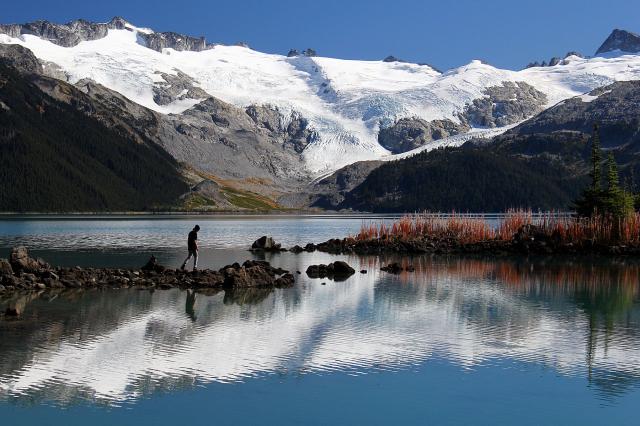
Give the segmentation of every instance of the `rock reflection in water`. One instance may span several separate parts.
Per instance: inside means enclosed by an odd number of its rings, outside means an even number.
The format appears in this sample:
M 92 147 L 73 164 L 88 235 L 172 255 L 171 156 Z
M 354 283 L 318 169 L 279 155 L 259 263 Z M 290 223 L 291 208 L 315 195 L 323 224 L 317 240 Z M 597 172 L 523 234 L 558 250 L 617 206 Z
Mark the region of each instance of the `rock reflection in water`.
M 117 404 L 147 394 L 210 382 L 239 382 L 272 373 L 293 374 L 331 371 L 364 372 L 401 369 L 439 358 L 465 369 L 494 368 L 503 360 L 546 366 L 563 375 L 585 377 L 585 384 L 595 384 L 602 398 L 612 398 L 639 384 L 640 374 L 640 313 L 638 306 L 640 263 L 632 261 L 574 261 L 421 257 L 411 259 L 336 257 L 370 273 L 354 275 L 345 282 L 320 286 L 320 281 L 303 277 L 292 289 L 228 291 L 206 294 L 175 290 L 150 292 L 132 289 L 115 291 L 44 292 L 24 304 L 21 318 L 0 320 L 0 395 L 7 399 L 43 399 L 65 404 L 84 399 Z M 286 255 L 269 259 L 277 265 L 296 271 L 325 258 Z M 391 260 L 414 266 L 416 271 L 395 276 L 378 271 Z M 2 311 L 14 300 L 0 300 Z

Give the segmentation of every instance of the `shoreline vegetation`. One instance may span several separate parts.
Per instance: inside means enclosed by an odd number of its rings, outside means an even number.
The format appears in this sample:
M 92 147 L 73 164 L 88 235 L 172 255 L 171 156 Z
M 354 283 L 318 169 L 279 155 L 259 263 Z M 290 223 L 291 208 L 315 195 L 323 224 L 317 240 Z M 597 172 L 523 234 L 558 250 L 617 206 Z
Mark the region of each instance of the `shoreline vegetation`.
M 446 254 L 463 253 L 518 254 L 592 254 L 635 255 L 640 254 L 640 213 L 633 213 L 619 217 L 610 214 L 582 217 L 553 212 L 535 214 L 530 210 L 509 210 L 495 224 L 482 215 L 446 214 L 423 214 L 407 215 L 389 224 L 383 221 L 364 223 L 357 234 L 343 239 L 333 239 L 317 245 L 295 246 L 290 250 L 295 252 L 316 250 L 336 254 L 372 254 L 395 253 L 415 254 L 426 253 Z

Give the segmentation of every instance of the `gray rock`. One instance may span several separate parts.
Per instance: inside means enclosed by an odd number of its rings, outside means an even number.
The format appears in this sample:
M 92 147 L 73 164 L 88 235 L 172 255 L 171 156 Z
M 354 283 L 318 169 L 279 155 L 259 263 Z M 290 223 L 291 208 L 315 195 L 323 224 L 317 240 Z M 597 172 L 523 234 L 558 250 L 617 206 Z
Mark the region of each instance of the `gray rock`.
M 255 124 L 269 132 L 270 136 L 277 140 L 281 140 L 283 145 L 294 150 L 295 152 L 300 153 L 305 149 L 307 145 L 317 139 L 317 133 L 308 127 L 308 121 L 298 113 L 294 112 L 288 117 L 284 116 L 277 107 L 266 105 L 251 105 L 245 109 L 248 116 L 253 120 Z
M 385 148 L 395 154 L 410 151 L 423 145 L 429 142 L 468 131 L 470 127 L 465 123 L 455 123 L 450 120 L 434 120 L 429 122 L 419 118 L 404 118 L 399 120 L 391 126 L 380 130 L 378 137 L 378 142 Z
M 618 29 L 614 29 L 607 39 L 603 43 L 596 52 L 596 55 L 618 50 L 629 53 L 636 53 L 640 52 L 640 35 L 627 31 Z
M 300 52 L 296 49 L 290 49 L 288 53 L 287 52 L 287 57 L 295 57 L 300 56 Z
M 164 73 L 159 73 L 165 82 L 156 82 L 153 87 L 153 100 L 159 105 L 167 105 L 177 100 L 190 99 L 205 99 L 211 96 L 201 88 L 194 85 L 195 81 L 189 76 L 176 69 L 176 75 Z
M 74 47 L 82 41 L 99 39 L 105 37 L 109 29 L 123 29 L 126 22 L 121 18 L 115 17 L 108 23 L 95 23 L 87 21 L 81 19 L 72 21 L 66 24 L 58 24 L 47 21 L 41 20 L 29 23 L 21 24 L 0 25 L 0 32 L 15 38 L 25 34 L 34 35 L 42 38 L 64 47 Z
M 276 243 L 272 237 L 268 236 L 263 236 L 257 240 L 252 244 L 251 248 L 252 250 L 273 251 L 281 251 L 281 244 Z
M 149 34 L 143 33 L 138 33 L 139 37 L 144 41 L 146 47 L 160 52 L 167 47 L 178 51 L 201 51 L 213 48 L 216 45 L 207 43 L 205 37 L 193 37 L 173 32 L 162 32 L 158 33 L 154 32 Z
M 484 90 L 485 96 L 474 100 L 465 107 L 462 118 L 473 126 L 484 127 L 501 127 L 521 121 L 542 111 L 547 102 L 547 96 L 530 85 L 524 82 L 505 82 L 500 86 L 493 86 Z

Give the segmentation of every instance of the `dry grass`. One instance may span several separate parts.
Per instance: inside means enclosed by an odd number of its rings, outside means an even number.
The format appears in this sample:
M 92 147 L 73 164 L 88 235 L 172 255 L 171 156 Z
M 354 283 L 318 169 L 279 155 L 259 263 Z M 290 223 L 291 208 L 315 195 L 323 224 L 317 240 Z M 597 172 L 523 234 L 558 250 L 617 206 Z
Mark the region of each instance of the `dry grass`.
M 635 245 L 640 244 L 640 213 L 635 213 L 624 218 L 615 218 L 611 216 L 598 216 L 590 218 L 576 218 L 560 212 L 548 212 L 535 214 L 530 210 L 509 210 L 497 220 L 497 224 L 481 215 L 470 216 L 456 213 L 448 214 L 435 214 L 425 213 L 404 216 L 390 224 L 383 221 L 363 223 L 360 231 L 354 238 L 358 240 L 399 240 L 434 239 L 441 240 L 446 239 L 466 244 L 488 241 L 509 241 L 524 225 L 535 225 L 538 231 L 560 243 L 624 244 Z

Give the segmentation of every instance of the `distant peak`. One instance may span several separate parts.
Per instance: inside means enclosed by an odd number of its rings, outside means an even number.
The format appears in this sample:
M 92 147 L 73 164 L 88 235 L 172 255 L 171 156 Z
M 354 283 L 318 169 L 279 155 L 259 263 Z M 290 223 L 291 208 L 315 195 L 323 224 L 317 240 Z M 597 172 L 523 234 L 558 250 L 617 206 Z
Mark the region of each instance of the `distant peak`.
M 114 16 L 107 24 L 110 28 L 117 29 L 124 29 L 128 26 L 131 26 L 131 23 L 119 16 Z
M 619 51 L 629 53 L 640 53 L 640 35 L 634 33 L 629 31 L 618 29 L 614 29 L 608 37 L 596 52 L 596 55 L 614 51 Z
M 383 59 L 383 62 L 388 62 L 386 63 L 395 62 L 407 62 L 403 60 L 396 57 L 392 55 L 390 55 Z

